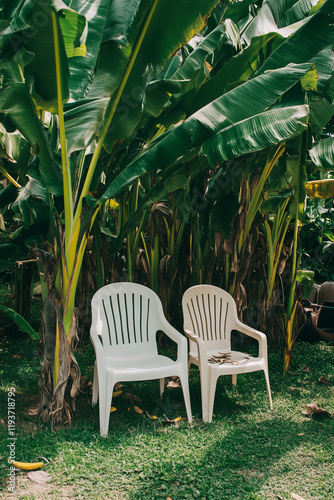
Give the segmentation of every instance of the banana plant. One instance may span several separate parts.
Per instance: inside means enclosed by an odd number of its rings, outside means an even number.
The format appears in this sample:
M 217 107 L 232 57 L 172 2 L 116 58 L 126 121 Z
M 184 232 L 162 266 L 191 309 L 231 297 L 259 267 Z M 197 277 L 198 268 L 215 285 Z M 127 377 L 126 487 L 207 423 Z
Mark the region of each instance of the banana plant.
M 307 126 L 310 114 L 309 105 L 293 97 L 297 86 L 301 95 L 314 90 L 313 80 L 326 70 L 316 72 L 318 62 L 310 60 L 330 45 L 333 0 L 320 2 L 308 18 L 281 29 L 276 14 L 274 34 L 265 29 L 266 8 L 261 13 L 261 22 L 246 36 L 245 11 L 236 9 L 234 20 L 223 19 L 223 10 L 216 10 L 215 27 L 197 42 L 181 48 L 201 31 L 210 12 L 218 2 L 214 0 L 200 1 L 133 0 L 127 3 L 116 0 L 26 0 L 15 4 L 15 8 L 6 8 L 1 53 L 3 76 L 1 83 L 0 105 L 12 127 L 20 132 L 31 148 L 32 157 L 26 163 L 25 174 L 45 188 L 39 196 L 48 207 L 50 222 L 48 252 L 35 251 L 42 263 L 49 292 L 44 304 L 43 319 L 45 354 L 41 383 L 43 393 L 41 415 L 44 420 L 52 419 L 56 424 L 70 417 L 79 388 L 80 372 L 72 350 L 77 328 L 75 297 L 87 242 L 99 213 L 109 199 L 119 199 L 121 217 L 127 208 L 120 203 L 127 190 L 136 191 L 135 182 L 152 174 L 154 182 L 128 214 L 112 244 L 114 252 L 121 247 L 124 237 L 130 234 L 128 245 L 128 262 L 133 276 L 133 261 L 142 233 L 143 210 L 149 210 L 171 190 L 170 179 L 178 176 L 186 166 L 191 176 L 223 172 L 227 162 L 237 157 L 278 145 L 302 133 Z M 152 270 L 156 269 L 161 246 L 155 235 L 153 239 Z M 304 50 L 302 41 L 307 37 L 313 40 L 311 53 Z M 151 271 L 152 286 L 157 287 L 155 272 Z M 291 62 L 286 55 L 290 50 L 297 56 Z M 322 35 L 317 37 L 317 22 L 321 23 Z M 67 387 L 70 394 L 69 404 L 64 400 Z M 8 174 L 19 185 L 20 177 Z
M 210 0 L 205 3 L 198 1 L 180 6 L 178 2 L 148 1 L 133 1 L 128 5 L 119 1 L 99 0 L 62 2 L 58 0 L 27 0 L 16 5 L 16 9 L 6 9 L 7 26 L 3 33 L 2 61 L 4 76 L 2 82 L 1 107 L 11 122 L 31 146 L 38 145 L 35 154 L 38 161 L 38 170 L 28 172 L 35 179 L 38 174 L 47 191 L 51 225 L 49 253 L 37 249 L 36 254 L 42 262 L 49 292 L 43 307 L 44 365 L 40 380 L 42 391 L 41 416 L 44 421 L 51 419 L 56 424 L 71 418 L 71 411 L 80 386 L 80 371 L 72 351 L 77 329 L 75 296 L 87 241 L 102 203 L 98 202 L 91 208 L 85 199 L 95 200 L 92 192 L 102 170 L 105 151 L 112 152 L 117 141 L 124 141 L 133 134 L 139 123 L 147 86 L 161 70 L 170 56 L 204 26 L 204 20 L 217 2 Z M 131 182 L 143 172 L 138 169 L 132 171 Z M 70 393 L 69 403 L 65 401 L 65 390 L 69 386 Z

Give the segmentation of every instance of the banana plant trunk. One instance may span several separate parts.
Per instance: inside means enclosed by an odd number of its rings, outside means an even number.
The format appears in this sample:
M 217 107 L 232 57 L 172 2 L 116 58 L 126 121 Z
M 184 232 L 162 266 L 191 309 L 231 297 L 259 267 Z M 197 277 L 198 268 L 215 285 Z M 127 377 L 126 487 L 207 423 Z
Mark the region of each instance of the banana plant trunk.
M 48 294 L 43 304 L 42 315 L 42 327 L 44 351 L 43 367 L 39 379 L 39 386 L 41 397 L 39 411 L 39 415 L 42 422 L 50 422 L 57 427 L 61 424 L 70 423 L 72 419 L 72 415 L 75 410 L 75 399 L 80 389 L 80 369 L 72 350 L 74 344 L 77 338 L 78 318 L 77 308 L 73 309 L 70 333 L 66 334 L 63 323 L 63 308 L 61 299 L 55 287 L 55 282 L 57 271 L 57 260 L 52 254 L 36 249 L 36 255 L 42 262 L 45 280 L 48 290 Z

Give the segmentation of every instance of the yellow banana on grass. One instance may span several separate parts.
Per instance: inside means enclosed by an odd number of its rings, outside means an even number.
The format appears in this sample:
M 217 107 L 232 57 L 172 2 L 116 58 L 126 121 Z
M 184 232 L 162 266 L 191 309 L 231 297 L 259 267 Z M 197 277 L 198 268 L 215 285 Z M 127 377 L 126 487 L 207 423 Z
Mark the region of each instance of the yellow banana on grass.
M 40 462 L 26 463 L 10 460 L 10 462 L 15 468 L 25 470 L 35 470 L 42 467 L 44 464 L 44 462 Z

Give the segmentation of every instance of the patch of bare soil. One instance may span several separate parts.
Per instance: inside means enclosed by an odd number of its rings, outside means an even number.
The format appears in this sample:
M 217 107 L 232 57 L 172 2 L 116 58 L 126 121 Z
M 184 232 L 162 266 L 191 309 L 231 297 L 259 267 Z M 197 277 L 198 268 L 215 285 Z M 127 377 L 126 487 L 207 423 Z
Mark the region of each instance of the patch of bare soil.
M 0 494 L 0 498 L 5 498 L 9 500 L 18 500 L 21 498 L 32 500 L 45 500 L 46 498 L 49 500 L 68 500 L 74 498 L 75 486 L 64 486 L 50 482 L 42 484 L 37 483 L 28 479 L 26 473 L 19 473 L 16 477 L 16 484 L 14 492 L 9 492 L 7 486 Z

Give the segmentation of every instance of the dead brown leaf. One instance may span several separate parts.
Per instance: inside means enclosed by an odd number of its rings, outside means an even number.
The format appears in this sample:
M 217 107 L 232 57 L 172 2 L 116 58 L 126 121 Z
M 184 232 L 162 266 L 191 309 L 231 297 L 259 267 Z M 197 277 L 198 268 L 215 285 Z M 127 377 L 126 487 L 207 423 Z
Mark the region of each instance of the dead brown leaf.
M 313 402 L 309 404 L 305 404 L 305 406 L 306 410 L 303 410 L 302 413 L 304 415 L 310 417 L 317 415 L 331 417 L 331 416 L 330 412 L 319 407 L 316 402 Z
M 39 413 L 39 405 L 32 407 L 28 410 L 28 415 L 33 416 L 37 416 Z
M 146 415 L 152 420 L 157 420 L 157 416 L 153 415 L 151 415 L 146 411 L 145 410 Z
M 181 383 L 179 377 L 175 376 L 176 377 L 170 377 L 170 378 L 167 383 L 167 387 L 168 389 L 175 388 L 179 388 L 181 387 Z
M 134 410 L 135 408 L 136 413 L 141 414 L 143 414 L 144 413 L 142 409 L 136 406 L 133 406 Z
M 330 381 L 323 376 L 322 375 L 319 379 L 319 383 L 328 384 Z
M 177 426 L 178 424 L 181 420 L 181 416 L 180 416 L 176 418 L 171 420 L 169 419 L 165 416 L 165 419 L 161 421 L 163 426 L 173 425 L 173 424 Z
M 87 376 L 82 376 L 80 380 L 80 389 L 83 393 L 88 387 L 88 380 Z
M 142 403 L 142 400 L 137 396 L 133 394 L 125 392 L 123 392 L 121 396 L 122 396 L 123 399 L 128 400 L 133 404 L 136 403 Z
M 303 364 L 302 371 L 305 372 L 310 372 L 310 368 L 308 366 L 304 365 Z

